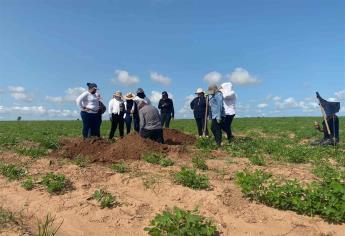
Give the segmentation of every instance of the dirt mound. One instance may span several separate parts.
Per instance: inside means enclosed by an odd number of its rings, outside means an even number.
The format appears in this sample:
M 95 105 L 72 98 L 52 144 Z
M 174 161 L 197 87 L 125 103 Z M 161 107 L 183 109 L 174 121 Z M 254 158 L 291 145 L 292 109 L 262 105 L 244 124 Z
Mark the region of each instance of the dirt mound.
M 193 136 L 185 134 L 173 129 L 164 129 L 164 139 L 166 140 L 166 144 L 162 145 L 151 140 L 141 138 L 138 134 L 134 133 L 127 135 L 123 138 L 119 139 L 113 143 L 103 139 L 94 139 L 84 140 L 80 138 L 71 138 L 62 140 L 62 147 L 58 152 L 59 154 L 71 159 L 73 159 L 79 155 L 88 156 L 92 162 L 100 161 L 103 162 L 116 162 L 123 159 L 139 160 L 142 153 L 149 152 L 155 152 L 166 153 L 171 150 L 175 150 L 177 149 L 172 149 L 170 145 L 188 145 L 194 143 L 195 139 Z
M 187 134 L 181 132 L 175 129 L 164 129 L 163 133 L 165 142 L 165 144 L 172 145 L 186 145 L 194 144 L 196 140 L 196 139 L 194 136 Z

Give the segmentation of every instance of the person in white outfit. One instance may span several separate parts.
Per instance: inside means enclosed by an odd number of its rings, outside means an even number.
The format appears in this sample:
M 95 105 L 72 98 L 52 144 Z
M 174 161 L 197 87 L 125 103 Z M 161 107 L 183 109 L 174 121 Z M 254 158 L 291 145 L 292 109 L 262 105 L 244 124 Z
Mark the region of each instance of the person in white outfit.
M 109 102 L 109 106 L 108 110 L 111 122 L 111 129 L 109 135 L 109 139 L 113 138 L 118 125 L 119 125 L 119 129 L 120 137 L 124 137 L 124 113 L 125 115 L 124 103 L 122 99 L 122 93 L 118 90 L 113 96 L 113 97 Z
M 231 126 L 234 118 L 236 114 L 236 94 L 233 89 L 232 83 L 228 82 L 227 83 L 223 83 L 220 87 L 220 91 L 222 92 L 223 96 L 223 104 L 226 116 L 222 125 L 222 130 L 226 132 L 228 141 L 230 142 L 233 139 L 234 135 L 233 137 Z
M 98 123 L 99 123 L 98 119 L 99 103 L 96 92 L 97 90 L 97 85 L 94 83 L 87 83 L 88 89 L 88 90 L 82 93 L 76 100 L 76 104 L 80 107 L 81 111 L 81 116 L 83 123 L 82 136 L 83 134 L 84 139 L 89 137 L 92 136 L 97 136 L 98 132 L 97 131 Z

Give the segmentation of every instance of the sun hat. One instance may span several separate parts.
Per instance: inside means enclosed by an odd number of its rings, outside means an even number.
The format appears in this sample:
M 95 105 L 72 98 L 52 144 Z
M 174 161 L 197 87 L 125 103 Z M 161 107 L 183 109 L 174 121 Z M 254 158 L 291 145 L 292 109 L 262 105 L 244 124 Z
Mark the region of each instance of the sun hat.
M 134 97 L 133 93 L 130 92 L 126 94 L 124 98 L 127 100 L 133 100 L 135 96 Z
M 196 94 L 204 93 L 203 89 L 202 88 L 198 88 L 195 93 Z
M 122 97 L 122 93 L 120 91 L 116 91 L 113 95 L 115 96 L 113 97 Z
M 212 94 L 211 95 L 215 94 L 215 92 L 216 92 L 218 88 L 217 85 L 213 84 L 214 85 L 210 85 L 208 88 L 208 94 Z
M 93 88 L 97 88 L 97 85 L 94 83 L 87 83 L 87 85 L 89 89 Z

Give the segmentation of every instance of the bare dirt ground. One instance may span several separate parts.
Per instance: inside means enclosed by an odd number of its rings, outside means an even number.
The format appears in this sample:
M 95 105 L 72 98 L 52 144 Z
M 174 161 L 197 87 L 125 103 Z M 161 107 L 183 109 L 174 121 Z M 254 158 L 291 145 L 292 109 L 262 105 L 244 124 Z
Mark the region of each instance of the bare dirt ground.
M 184 165 L 191 166 L 191 159 L 195 150 L 190 146 L 185 146 L 194 142 L 194 137 L 184 138 L 176 138 L 178 135 L 172 134 L 176 139 L 170 139 L 173 145 L 160 145 L 142 140 L 135 135 L 130 135 L 114 143 L 109 143 L 105 141 L 90 141 L 84 142 L 79 139 L 64 140 L 64 148 L 57 153 L 52 153 L 50 157 L 35 160 L 10 152 L 0 152 L 0 160 L 9 163 L 15 163 L 27 166 L 29 174 L 36 177 L 48 172 L 62 173 L 72 181 L 74 189 L 62 195 L 51 195 L 42 188 L 36 188 L 31 191 L 27 191 L 21 187 L 19 181 L 9 181 L 0 175 L 0 205 L 23 216 L 23 225 L 35 233 L 37 219 L 42 219 L 49 213 L 56 215 L 56 224 L 64 221 L 57 235 L 75 236 L 80 235 L 117 235 L 121 236 L 138 235 L 147 235 L 143 230 L 154 216 L 166 208 L 175 206 L 191 210 L 198 207 L 201 214 L 210 218 L 216 223 L 221 235 L 344 235 L 345 225 L 331 225 L 319 218 L 299 215 L 291 211 L 280 211 L 261 204 L 250 202 L 243 197 L 239 187 L 235 185 L 234 178 L 235 172 L 250 166 L 248 159 L 232 157 L 227 154 L 216 151 L 212 154 L 213 158 L 206 160 L 210 170 L 204 172 L 210 177 L 211 189 L 207 190 L 195 190 L 172 183 L 171 175 L 176 172 Z M 277 165 L 273 164 L 262 168 L 277 175 L 309 181 L 315 178 L 310 172 L 310 165 Z M 175 166 L 165 167 L 149 164 L 138 159 L 143 151 L 154 151 L 163 152 L 175 161 Z M 89 199 L 97 188 L 102 188 L 116 196 L 120 205 L 110 209 L 101 209 L 96 201 Z M 94 162 L 82 168 L 72 163 L 69 159 L 80 153 L 87 147 L 91 150 L 95 150 L 92 155 Z M 124 150 L 119 152 L 127 155 L 126 162 L 130 167 L 131 171 L 123 174 L 111 172 L 108 162 L 115 162 L 124 158 L 116 154 L 116 150 Z M 14 225 L 5 229 L 0 229 L 0 235 L 32 235 L 21 226 Z M 126 144 L 126 138 L 136 142 L 135 148 L 127 151 L 134 146 Z M 60 157 L 59 153 L 69 158 Z

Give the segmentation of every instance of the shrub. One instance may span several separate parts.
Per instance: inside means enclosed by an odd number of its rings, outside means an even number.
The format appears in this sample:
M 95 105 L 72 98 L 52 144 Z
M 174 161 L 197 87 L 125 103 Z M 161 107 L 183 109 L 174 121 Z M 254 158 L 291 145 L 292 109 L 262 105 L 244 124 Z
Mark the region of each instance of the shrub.
M 255 156 L 257 155 L 250 157 L 249 159 L 251 163 L 255 165 L 262 166 L 266 165 L 266 163 L 264 158 L 260 156 Z
M 208 170 L 208 167 L 205 161 L 205 158 L 204 158 L 197 156 L 192 158 L 193 167 L 201 170 Z
M 175 182 L 184 186 L 189 187 L 195 189 L 206 189 L 209 187 L 209 183 L 208 178 L 206 175 L 198 175 L 194 169 L 188 169 L 184 167 L 183 167 L 180 172 L 176 173 L 174 177 Z
M 304 186 L 296 180 L 291 180 L 281 181 L 274 178 L 269 174 L 258 170 L 252 173 L 246 170 L 243 172 L 238 172 L 236 175 L 236 182 L 240 185 L 245 196 L 252 200 L 254 200 L 279 209 L 288 210 L 292 210 L 302 214 L 311 215 L 319 215 L 326 220 L 333 223 L 341 223 L 345 222 L 345 210 L 344 206 L 345 194 L 345 189 L 344 178 L 340 175 L 325 175 L 322 181 L 318 182 L 313 182 Z
M 24 181 L 23 181 L 21 185 L 24 189 L 28 190 L 32 190 L 34 188 L 35 184 L 32 178 L 33 177 L 29 177 Z
M 175 162 L 170 159 L 164 157 L 164 155 L 156 153 L 147 153 L 142 156 L 142 159 L 149 163 L 163 166 L 164 167 L 170 166 L 174 164 L 174 163 Z
M 128 167 L 126 166 L 125 162 L 121 161 L 120 163 L 112 164 L 110 168 L 112 169 L 110 170 L 112 170 L 119 173 L 124 173 L 128 171 Z
M 46 188 L 49 193 L 58 193 L 63 191 L 67 186 L 69 181 L 68 181 L 64 175 L 60 174 L 49 173 L 42 177 L 42 183 Z
M 148 234 L 153 236 L 160 235 L 171 235 L 188 236 L 192 235 L 207 236 L 213 236 L 218 235 L 217 229 L 215 225 L 209 220 L 202 216 L 198 215 L 196 210 L 194 211 L 188 211 L 174 207 L 171 211 L 170 209 L 163 211 L 163 214 L 157 214 L 153 220 L 151 220 L 149 227 L 145 227 L 144 230 L 148 232 Z
M 25 176 L 27 172 L 24 168 L 18 167 L 16 165 L 12 164 L 8 164 L 0 163 L 0 173 L 4 176 L 8 178 L 10 180 L 18 180 Z
M 96 190 L 93 195 L 93 198 L 99 202 L 102 209 L 106 207 L 108 208 L 112 208 L 113 206 L 118 204 L 115 197 L 112 194 L 105 191 L 101 189 L 97 190 Z

